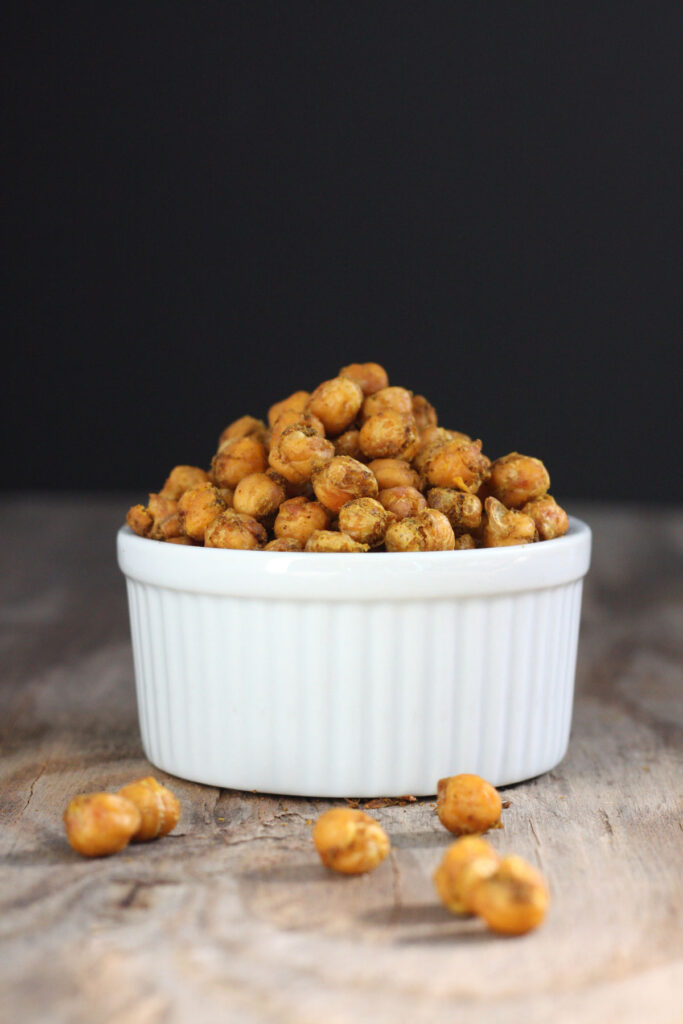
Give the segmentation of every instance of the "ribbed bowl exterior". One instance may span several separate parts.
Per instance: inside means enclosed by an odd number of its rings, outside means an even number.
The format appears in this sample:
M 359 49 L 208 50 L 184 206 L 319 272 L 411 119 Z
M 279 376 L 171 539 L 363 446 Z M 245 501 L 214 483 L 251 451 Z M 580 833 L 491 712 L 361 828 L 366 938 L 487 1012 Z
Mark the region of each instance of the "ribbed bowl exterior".
M 582 578 L 525 592 L 414 600 L 333 601 L 234 596 L 188 592 L 127 578 L 141 733 L 146 754 L 151 762 L 171 774 L 222 787 L 315 796 L 433 795 L 439 777 L 460 772 L 478 773 L 497 786 L 520 781 L 548 770 L 562 760 L 569 738 L 580 615 Z

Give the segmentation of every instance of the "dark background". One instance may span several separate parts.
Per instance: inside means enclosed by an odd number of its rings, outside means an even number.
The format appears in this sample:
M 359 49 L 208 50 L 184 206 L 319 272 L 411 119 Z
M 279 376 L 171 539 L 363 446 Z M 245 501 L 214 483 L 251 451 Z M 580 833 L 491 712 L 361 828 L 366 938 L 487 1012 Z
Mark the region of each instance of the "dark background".
M 677 258 L 680 103 L 676 4 L 393 2 L 165 3 L 15 5 L 6 27 L 10 155 L 5 222 L 9 227 L 5 376 L 8 450 L 0 478 L 5 488 L 157 489 L 174 462 L 208 463 L 220 428 L 245 411 L 262 415 L 269 404 L 300 387 L 311 388 L 350 360 L 385 363 L 392 381 L 429 395 L 445 424 L 482 437 L 491 457 L 516 449 L 543 457 L 549 467 L 556 497 L 669 500 L 683 497 L 676 454 L 680 447 Z

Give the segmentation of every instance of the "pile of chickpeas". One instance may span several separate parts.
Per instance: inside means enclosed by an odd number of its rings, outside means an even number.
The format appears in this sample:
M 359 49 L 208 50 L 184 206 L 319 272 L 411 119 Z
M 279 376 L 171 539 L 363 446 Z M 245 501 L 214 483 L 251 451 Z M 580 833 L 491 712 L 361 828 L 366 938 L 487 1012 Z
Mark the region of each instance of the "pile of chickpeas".
M 426 398 L 400 386 L 390 386 L 386 370 L 375 362 L 344 366 L 335 377 L 320 384 L 313 392 L 298 391 L 269 407 L 267 422 L 245 414 L 222 431 L 208 471 L 194 466 L 176 465 L 159 492 L 150 494 L 148 505 L 134 505 L 127 514 L 127 525 L 139 536 L 177 544 L 252 550 L 336 552 L 461 550 L 531 543 L 558 538 L 568 530 L 568 516 L 549 493 L 550 477 L 541 460 L 514 452 L 491 461 L 482 451 L 482 442 L 462 432 L 439 426 L 435 409 Z

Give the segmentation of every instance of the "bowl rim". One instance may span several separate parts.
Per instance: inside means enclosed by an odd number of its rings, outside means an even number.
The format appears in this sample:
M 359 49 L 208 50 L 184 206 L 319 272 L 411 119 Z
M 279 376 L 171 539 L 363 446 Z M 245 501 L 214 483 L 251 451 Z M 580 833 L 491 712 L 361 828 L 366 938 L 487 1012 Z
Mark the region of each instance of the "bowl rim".
M 137 536 L 124 524 L 117 533 L 118 565 L 128 580 L 188 593 L 243 598 L 344 601 L 436 599 L 463 596 L 481 596 L 530 591 L 565 584 L 582 578 L 589 569 L 592 537 L 589 525 L 571 515 L 569 532 L 562 537 L 534 544 L 457 551 L 340 553 L 255 551 L 194 547 L 156 542 Z

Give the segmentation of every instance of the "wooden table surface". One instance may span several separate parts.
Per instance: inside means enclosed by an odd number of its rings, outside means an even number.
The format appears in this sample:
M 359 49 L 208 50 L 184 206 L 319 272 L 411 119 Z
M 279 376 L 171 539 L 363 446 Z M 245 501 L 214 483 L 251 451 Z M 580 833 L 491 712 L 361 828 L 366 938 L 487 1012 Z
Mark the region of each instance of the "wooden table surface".
M 520 939 L 496 938 L 475 921 L 453 918 L 436 902 L 430 875 L 451 838 L 440 826 L 431 800 L 372 811 L 390 833 L 394 852 L 373 874 L 350 879 L 325 872 L 311 846 L 310 823 L 330 802 L 223 790 L 169 779 L 183 806 L 176 833 L 103 860 L 82 860 L 66 844 L 60 815 L 75 793 L 119 786 L 153 770 L 142 754 L 137 724 L 124 585 L 115 564 L 114 535 L 127 503 L 125 497 L 5 498 L 0 506 L 3 543 L 0 608 L 3 676 L 0 691 L 0 1017 L 1 1021 L 140 1024 L 285 1022 L 289 1024 L 516 1022 L 655 1024 L 683 1021 L 683 834 L 680 813 L 681 780 L 683 600 L 681 584 L 683 516 L 677 511 L 574 506 L 594 528 L 594 561 L 585 591 L 574 722 L 568 756 L 556 770 L 505 791 L 504 829 L 490 835 L 498 850 L 518 852 L 540 866 L 549 881 L 553 902 L 545 927 Z

